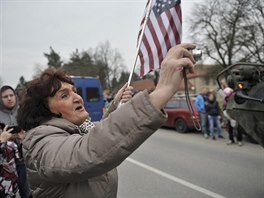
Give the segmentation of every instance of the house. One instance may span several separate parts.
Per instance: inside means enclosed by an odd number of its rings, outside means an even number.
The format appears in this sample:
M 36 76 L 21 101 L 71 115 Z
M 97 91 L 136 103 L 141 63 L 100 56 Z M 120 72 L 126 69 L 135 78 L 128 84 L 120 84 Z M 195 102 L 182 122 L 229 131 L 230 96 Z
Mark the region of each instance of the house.
M 197 64 L 195 67 L 194 73 L 192 74 L 188 74 L 187 76 L 188 80 L 187 82 L 189 94 L 197 94 L 200 92 L 201 88 L 205 86 L 210 88 L 208 89 L 213 90 L 217 90 L 218 86 L 216 81 L 216 77 L 218 73 L 222 69 L 220 66 L 214 65 L 207 65 Z M 149 78 L 140 80 L 132 82 L 131 84 L 137 92 L 146 89 L 151 92 L 155 87 L 155 78 L 156 77 L 152 76 Z M 177 95 L 184 95 L 185 93 L 185 88 L 184 81 L 182 81 L 179 91 L 178 90 Z
M 195 67 L 194 73 L 192 74 L 188 74 L 188 79 L 193 86 L 194 86 L 192 90 L 194 94 L 198 94 L 200 92 L 201 88 L 205 86 L 207 87 L 211 90 L 217 90 L 218 88 L 218 86 L 216 78 L 217 74 L 223 69 L 221 66 L 217 65 L 207 65 L 197 64 Z

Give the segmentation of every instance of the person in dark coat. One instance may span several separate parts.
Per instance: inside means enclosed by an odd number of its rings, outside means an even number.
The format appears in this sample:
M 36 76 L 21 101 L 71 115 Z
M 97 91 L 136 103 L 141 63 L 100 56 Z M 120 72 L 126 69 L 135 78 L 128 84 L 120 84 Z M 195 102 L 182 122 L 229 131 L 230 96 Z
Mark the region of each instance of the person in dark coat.
M 222 131 L 220 123 L 220 110 L 219 105 L 216 99 L 216 96 L 211 92 L 209 92 L 208 95 L 208 99 L 205 103 L 205 108 L 208 115 L 209 128 L 210 132 L 210 136 L 214 141 L 215 139 L 215 137 L 214 132 L 216 126 L 218 133 L 218 138 L 223 138 L 222 133 Z

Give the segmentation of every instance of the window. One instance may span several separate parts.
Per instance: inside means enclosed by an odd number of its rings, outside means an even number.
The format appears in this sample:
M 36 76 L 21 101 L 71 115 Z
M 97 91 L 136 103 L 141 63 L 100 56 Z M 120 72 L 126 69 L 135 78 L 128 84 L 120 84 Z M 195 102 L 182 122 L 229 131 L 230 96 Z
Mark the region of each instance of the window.
M 179 106 L 179 101 L 175 100 L 172 100 L 168 102 L 165 107 L 168 108 L 178 108 Z
M 96 87 L 88 87 L 90 88 L 86 88 L 86 100 L 89 102 L 96 102 L 100 101 L 99 89 Z
M 77 87 L 77 94 L 81 96 L 82 97 L 83 97 L 82 88 L 81 87 Z
M 188 109 L 188 106 L 186 101 L 184 100 L 182 101 L 180 101 L 180 108 L 187 109 Z

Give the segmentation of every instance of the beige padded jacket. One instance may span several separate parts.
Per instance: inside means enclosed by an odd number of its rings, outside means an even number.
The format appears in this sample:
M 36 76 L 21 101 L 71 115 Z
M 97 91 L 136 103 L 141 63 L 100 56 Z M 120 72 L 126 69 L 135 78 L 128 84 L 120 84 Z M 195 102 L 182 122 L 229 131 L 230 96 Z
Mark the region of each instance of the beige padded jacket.
M 104 119 L 96 124 L 87 134 L 81 135 L 76 125 L 74 125 L 66 120 L 61 118 L 54 118 L 47 122 L 27 132 L 26 136 L 23 142 L 23 149 L 24 157 L 27 167 L 30 185 L 33 191 L 33 198 L 113 198 L 117 196 L 117 174 L 116 167 L 122 162 L 165 122 L 166 116 L 163 111 L 159 111 L 150 103 L 148 93 L 145 91 L 138 94 L 130 101 L 111 113 Z

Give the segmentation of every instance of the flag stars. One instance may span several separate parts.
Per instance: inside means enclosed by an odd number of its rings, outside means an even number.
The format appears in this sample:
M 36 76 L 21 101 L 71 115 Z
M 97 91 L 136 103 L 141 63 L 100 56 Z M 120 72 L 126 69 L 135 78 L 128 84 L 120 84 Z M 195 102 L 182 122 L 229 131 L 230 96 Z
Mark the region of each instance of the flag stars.
M 180 6 L 181 0 L 155 0 L 154 6 L 152 8 L 153 14 L 150 14 L 149 20 L 147 25 L 148 33 L 144 33 L 144 38 L 141 45 L 139 54 L 140 58 L 141 67 L 140 68 L 140 72 L 141 76 L 145 75 L 150 71 L 160 68 L 160 65 L 165 55 L 172 45 L 179 44 L 181 41 L 181 23 L 177 24 L 178 23 L 173 22 L 177 20 L 181 21 L 181 8 Z M 166 30 L 165 35 L 164 36 L 162 30 Z M 157 22 L 161 25 L 154 26 Z M 170 17 L 171 21 L 167 20 Z M 150 28 L 152 24 L 152 28 Z
M 156 0 L 154 7 L 153 5 L 153 10 L 157 16 L 161 14 L 165 11 L 170 9 L 171 8 L 172 8 L 176 5 L 180 4 L 180 0 Z

